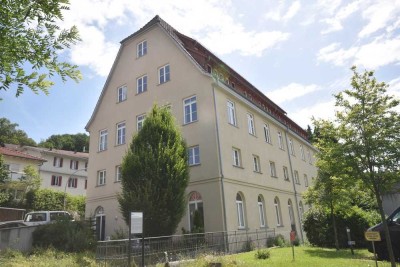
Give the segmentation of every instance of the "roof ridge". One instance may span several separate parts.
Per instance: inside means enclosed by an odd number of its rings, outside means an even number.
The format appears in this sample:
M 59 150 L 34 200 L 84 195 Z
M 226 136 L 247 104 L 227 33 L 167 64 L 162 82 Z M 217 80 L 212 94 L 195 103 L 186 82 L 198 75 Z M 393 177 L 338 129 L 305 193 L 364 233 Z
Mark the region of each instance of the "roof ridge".
M 41 161 L 48 161 L 44 159 L 43 158 L 34 156 L 23 152 L 18 150 L 7 147 L 0 147 L 0 154 L 11 156 L 26 158 L 33 159 Z M 7 154 L 3 152 L 5 152 L 10 152 Z

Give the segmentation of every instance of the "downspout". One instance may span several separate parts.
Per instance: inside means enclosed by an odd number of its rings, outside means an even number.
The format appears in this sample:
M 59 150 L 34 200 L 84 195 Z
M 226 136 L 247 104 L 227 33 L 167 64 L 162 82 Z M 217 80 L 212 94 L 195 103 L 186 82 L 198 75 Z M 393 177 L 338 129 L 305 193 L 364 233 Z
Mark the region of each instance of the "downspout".
M 287 125 L 286 126 L 285 135 L 287 150 L 289 162 L 290 169 L 292 177 L 292 182 L 294 193 L 295 202 L 296 206 L 296 210 L 298 214 L 298 218 L 299 226 L 300 231 L 301 241 L 304 242 L 303 231 L 300 216 L 299 205 L 298 201 L 296 188 L 294 178 L 292 163 L 289 148 L 288 135 L 289 129 Z M 299 177 L 298 177 L 299 179 L 301 178 Z
M 223 180 L 224 180 L 223 168 L 222 161 L 221 148 L 219 134 L 219 126 L 216 101 L 215 88 L 213 84 L 213 93 L 214 107 L 216 123 L 216 137 L 218 152 L 218 156 L 220 173 L 221 193 L 222 200 L 223 216 L 223 222 L 224 232 L 227 232 L 226 209 L 225 199 L 224 186 Z M 225 247 L 226 249 L 226 245 L 225 243 Z M 226 239 L 225 242 L 226 244 Z

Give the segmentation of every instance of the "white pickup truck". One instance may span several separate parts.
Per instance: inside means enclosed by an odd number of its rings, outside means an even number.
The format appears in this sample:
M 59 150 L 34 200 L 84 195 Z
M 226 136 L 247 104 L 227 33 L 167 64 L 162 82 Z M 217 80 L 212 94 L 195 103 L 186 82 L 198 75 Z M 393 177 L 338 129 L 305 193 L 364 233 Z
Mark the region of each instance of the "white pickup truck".
M 25 215 L 24 222 L 27 226 L 46 224 L 47 224 L 63 217 L 64 217 L 68 218 L 72 220 L 72 218 L 71 214 L 66 211 L 33 211 L 35 212 L 30 212 Z

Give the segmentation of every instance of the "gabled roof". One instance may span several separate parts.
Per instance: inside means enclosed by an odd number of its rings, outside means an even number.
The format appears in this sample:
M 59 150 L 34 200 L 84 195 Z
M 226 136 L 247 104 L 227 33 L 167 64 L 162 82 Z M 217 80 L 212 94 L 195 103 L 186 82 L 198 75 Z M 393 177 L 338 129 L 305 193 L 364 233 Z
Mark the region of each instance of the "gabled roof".
M 7 156 L 20 158 L 44 162 L 48 161 L 42 158 L 33 156 L 22 152 L 15 149 L 4 147 L 0 147 L 0 154 Z
M 286 116 L 286 112 L 239 74 L 197 41 L 179 32 L 163 20 L 157 15 L 140 29 L 121 41 L 121 47 L 128 41 L 148 30 L 153 26 L 157 25 L 164 29 L 182 50 L 197 66 L 202 71 L 207 74 L 212 75 L 221 82 L 234 91 L 238 93 L 283 124 L 296 133 L 304 139 L 307 140 L 307 135 L 306 131 Z M 120 50 L 108 77 L 94 111 L 90 119 L 85 128 L 87 129 L 93 120 L 104 92 L 114 68 L 115 63 L 119 57 L 121 49 Z
M 22 152 L 26 154 L 29 154 L 29 150 L 32 150 L 40 152 L 46 154 L 48 154 L 60 156 L 66 156 L 76 158 L 88 159 L 89 155 L 85 152 L 78 152 L 72 151 L 47 148 L 39 147 L 27 146 L 23 146 L 8 144 L 6 144 L 6 147 L 12 149 Z

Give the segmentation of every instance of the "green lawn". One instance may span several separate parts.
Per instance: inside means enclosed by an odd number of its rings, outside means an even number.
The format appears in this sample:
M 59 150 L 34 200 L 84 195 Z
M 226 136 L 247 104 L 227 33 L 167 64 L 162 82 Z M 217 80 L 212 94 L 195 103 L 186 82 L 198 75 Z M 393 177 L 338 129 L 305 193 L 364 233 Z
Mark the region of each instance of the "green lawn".
M 292 247 L 278 248 L 274 248 L 270 249 L 270 258 L 264 260 L 255 258 L 255 251 L 221 257 L 217 257 L 207 256 L 199 258 L 197 261 L 188 263 L 181 266 L 201 267 L 205 267 L 212 262 L 222 262 L 224 267 L 231 267 L 235 266 L 242 267 L 249 266 L 288 267 L 292 266 L 299 267 L 351 267 L 366 266 L 375 267 L 375 262 L 373 259 L 373 255 L 366 250 L 355 250 L 355 255 L 351 254 L 350 250 L 343 250 L 337 251 L 333 249 L 314 248 L 314 247 L 301 246 L 294 248 L 295 252 L 295 259 L 293 262 Z M 386 266 L 390 267 L 390 263 L 379 261 L 377 266 L 382 267 Z

